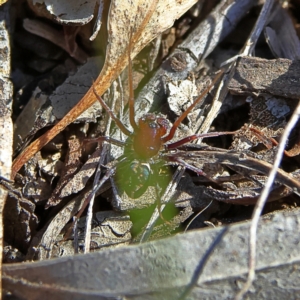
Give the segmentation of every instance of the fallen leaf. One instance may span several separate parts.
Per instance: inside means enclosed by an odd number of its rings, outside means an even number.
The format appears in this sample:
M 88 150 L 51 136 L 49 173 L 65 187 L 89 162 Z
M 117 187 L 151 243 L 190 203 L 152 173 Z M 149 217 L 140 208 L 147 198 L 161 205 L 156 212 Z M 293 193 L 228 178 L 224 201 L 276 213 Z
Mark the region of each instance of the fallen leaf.
M 98 1 L 99 0 L 79 0 L 73 1 L 51 0 L 28 0 L 27 2 L 31 8 L 37 15 L 51 19 L 56 21 L 62 24 L 72 24 L 83 25 L 89 22 L 93 19 L 95 7 Z

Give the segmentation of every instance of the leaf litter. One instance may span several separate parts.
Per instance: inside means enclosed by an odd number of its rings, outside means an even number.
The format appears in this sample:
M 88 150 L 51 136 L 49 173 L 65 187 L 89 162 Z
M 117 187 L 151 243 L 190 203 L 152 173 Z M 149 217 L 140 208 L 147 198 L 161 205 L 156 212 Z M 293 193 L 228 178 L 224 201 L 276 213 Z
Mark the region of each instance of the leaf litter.
M 209 128 L 218 131 L 245 127 L 235 136 L 232 145 L 226 139 L 207 141 L 210 145 L 198 150 L 192 145 L 183 149 L 182 157 L 189 161 L 189 156 L 193 151 L 198 160 L 194 163 L 201 166 L 211 178 L 215 179 L 223 188 L 211 184 L 205 178 L 201 178 L 189 173 L 184 174 L 176 189 L 172 199 L 181 212 L 181 217 L 173 216 L 173 226 L 162 221 L 155 230 L 153 238 L 168 235 L 187 220 L 195 211 L 200 211 L 213 199 L 223 202 L 254 204 L 257 200 L 267 179 L 268 172 L 276 154 L 277 144 L 270 142 L 271 138 L 278 142 L 291 113 L 295 110 L 297 103 L 293 100 L 298 96 L 292 86 L 289 92 L 279 92 L 266 82 L 260 88 L 245 86 L 246 79 L 236 79 L 240 69 L 253 64 L 266 69 L 271 62 L 277 72 L 275 76 L 281 76 L 282 69 L 269 59 L 261 59 L 242 57 L 237 64 L 233 79 L 229 84 L 229 91 L 236 94 L 237 90 L 235 82 L 239 83 L 237 99 L 243 97 L 242 105 L 233 110 L 229 108 L 210 124 Z M 26 220 L 19 229 L 19 238 L 14 232 L 13 241 L 8 242 L 18 248 L 29 258 L 43 259 L 63 255 L 72 255 L 72 246 L 64 246 L 65 240 L 60 236 L 61 231 L 78 211 L 91 188 L 89 181 L 99 160 L 101 150 L 83 142 L 84 136 L 88 137 L 103 133 L 106 121 L 101 112 L 101 108 L 98 104 L 97 113 L 91 118 L 76 121 L 89 123 L 67 127 L 67 133 L 59 135 L 27 164 L 24 171 L 16 177 L 17 186 L 24 196 L 23 200 L 19 199 L 17 205 L 26 207 L 25 203 L 30 203 L 26 211 Z M 274 184 L 269 198 L 272 202 L 265 207 L 265 213 L 285 207 L 292 209 L 298 205 L 297 184 L 293 184 L 293 177 L 299 181 L 297 165 L 289 163 L 288 158 L 284 158 L 284 168 Z M 197 226 L 204 227 L 206 220 L 216 224 L 224 224 L 247 219 L 251 216 L 252 206 L 235 206 L 215 201 L 213 205 L 198 219 Z M 129 204 L 114 205 L 115 209 L 126 210 L 130 207 L 146 206 L 150 203 L 156 203 L 157 192 L 149 187 L 151 191 L 135 202 L 129 199 Z M 99 192 L 101 199 L 105 201 L 105 206 L 110 208 L 106 221 L 111 212 L 110 204 L 119 203 L 111 189 L 114 183 L 107 183 Z M 170 105 L 162 105 L 162 112 L 168 111 L 171 120 L 179 113 L 178 109 L 185 110 L 174 92 L 169 99 Z M 95 73 L 87 71 L 87 84 L 80 79 L 74 83 L 68 78 L 69 86 L 78 89 L 78 98 L 87 90 L 91 83 L 91 78 L 96 78 Z M 120 52 L 125 51 L 127 42 L 124 42 L 124 49 L 112 50 L 108 48 L 104 67 L 101 73 L 110 72 L 118 58 L 113 51 Z M 214 104 L 213 96 L 209 94 L 202 108 L 195 116 L 200 121 L 197 127 L 201 128 L 203 117 Z M 295 129 L 288 146 L 297 160 L 297 145 L 299 140 Z M 46 200 L 53 205 L 58 204 L 56 209 L 46 212 L 46 218 L 42 220 L 38 211 L 47 205 Z M 183 135 L 187 135 L 184 127 L 195 133 L 194 122 L 183 123 Z M 18 220 L 21 210 L 13 217 L 5 222 L 16 222 L 15 228 L 21 224 Z M 243 168 L 238 165 L 238 155 L 241 151 L 245 153 Z M 137 215 L 142 215 L 144 219 L 139 226 L 143 228 L 147 219 L 147 213 L 138 210 Z M 105 247 L 105 243 L 93 242 L 92 250 Z M 77 93 L 65 86 L 61 96 Z M 113 45 L 115 36 L 121 35 L 117 28 L 110 37 L 110 41 Z M 128 242 L 131 238 L 126 230 L 125 239 L 121 238 L 118 243 Z M 113 153 L 106 158 L 105 167 L 109 167 L 110 160 L 115 158 Z M 136 43 L 139 50 L 150 38 L 150 37 Z M 145 66 L 145 59 L 142 55 L 138 58 L 140 65 Z M 219 155 L 215 147 L 224 147 L 224 153 Z M 188 84 L 197 89 L 194 81 L 189 77 Z M 52 257 L 52 247 L 60 247 L 56 254 Z M 290 68 L 291 76 L 298 70 L 296 65 L 294 69 Z M 108 93 L 104 97 L 108 101 L 114 97 Z M 53 108 L 48 119 L 53 124 Z M 183 83 L 174 78 L 174 83 L 179 86 Z M 207 66 L 203 64 L 200 70 L 205 73 Z M 107 75 L 111 82 L 117 75 Z M 120 70 L 126 65 L 126 59 L 121 63 Z M 173 61 L 173 69 L 181 70 Z M 65 137 L 71 135 L 75 138 L 68 141 Z M 139 51 L 135 49 L 131 52 L 133 56 Z M 28 139 L 25 132 L 21 140 Z M 260 95 L 263 88 L 268 93 Z M 93 226 L 92 235 L 98 231 Z M 253 82 L 250 74 L 247 82 Z M 83 232 L 79 232 L 79 240 L 81 240 Z M 26 239 L 21 236 L 25 229 Z M 264 76 L 257 71 L 255 76 Z M 118 89 L 127 89 L 125 84 Z M 257 160 L 262 160 L 261 169 Z M 116 244 L 108 239 L 107 244 Z M 45 165 L 44 160 L 53 162 Z M 71 234 L 68 238 L 73 239 L 75 235 Z M 215 49 L 216 53 L 225 50 Z M 210 60 L 217 54 L 212 53 Z M 59 119 L 66 113 L 61 112 Z M 226 106 L 226 97 L 222 105 Z M 261 48 L 266 52 L 266 45 Z M 223 46 L 229 43 L 224 40 Z M 116 113 L 121 109 L 117 106 Z M 203 77 L 198 72 L 196 76 Z M 240 112 L 246 112 L 242 117 Z M 6 236 L 12 235 L 6 231 Z M 176 112 L 172 109 L 175 104 Z M 140 104 L 137 98 L 136 105 Z M 116 134 L 120 134 L 113 128 Z M 50 154 L 49 158 L 43 158 Z M 79 192 L 77 196 L 72 195 Z M 281 52 L 281 57 L 285 57 Z M 290 99 L 287 95 L 292 95 Z

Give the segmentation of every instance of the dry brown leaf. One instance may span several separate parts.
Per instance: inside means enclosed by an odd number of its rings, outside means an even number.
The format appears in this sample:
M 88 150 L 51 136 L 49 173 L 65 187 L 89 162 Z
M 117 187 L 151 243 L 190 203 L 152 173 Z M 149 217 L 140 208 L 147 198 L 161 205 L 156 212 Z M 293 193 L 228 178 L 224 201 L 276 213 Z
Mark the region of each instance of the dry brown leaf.
M 133 1 L 127 0 L 116 0 L 111 2 L 108 19 L 108 43 L 105 63 L 101 72 L 95 83 L 96 91 L 100 96 L 108 89 L 111 84 L 127 65 L 128 61 L 128 54 L 129 38 L 131 35 L 132 47 L 130 50 L 132 58 L 146 45 L 157 36 L 171 26 L 177 18 L 178 18 L 194 4 L 197 0 L 159 0 L 153 1 L 137 0 Z M 91 88 L 77 105 L 55 126 L 34 142 L 19 155 L 14 162 L 12 172 L 12 179 L 20 168 L 38 151 L 96 101 L 94 94 Z

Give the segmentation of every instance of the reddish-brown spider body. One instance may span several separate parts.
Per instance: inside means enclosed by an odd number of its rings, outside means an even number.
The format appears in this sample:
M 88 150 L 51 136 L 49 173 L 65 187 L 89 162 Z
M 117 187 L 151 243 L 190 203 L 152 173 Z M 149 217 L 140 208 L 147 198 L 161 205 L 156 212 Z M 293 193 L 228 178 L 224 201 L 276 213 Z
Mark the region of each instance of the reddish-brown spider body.
M 128 53 L 129 62 L 128 66 L 129 88 L 129 116 L 130 124 L 133 129 L 133 133 L 128 129 L 112 111 L 94 89 L 94 93 L 100 103 L 123 133 L 129 137 L 125 143 L 106 137 L 101 137 L 95 140 L 101 141 L 105 140 L 120 145 L 124 145 L 124 153 L 119 159 L 116 170 L 116 178 L 123 190 L 132 198 L 137 198 L 143 194 L 149 184 L 158 183 L 157 176 L 162 166 L 167 164 L 168 162 L 162 158 L 162 153 L 169 150 L 179 148 L 178 147 L 194 140 L 210 136 L 217 136 L 225 134 L 232 134 L 232 132 L 219 132 L 204 134 L 195 134 L 184 138 L 178 141 L 167 143 L 172 140 L 179 125 L 193 109 L 212 88 L 222 74 L 222 71 L 216 76 L 211 85 L 206 88 L 199 96 L 177 119 L 169 131 L 169 121 L 160 114 L 147 113 L 136 122 L 134 108 L 134 94 L 132 82 L 132 64 L 130 58 L 130 53 Z M 186 163 L 180 159 L 168 156 L 168 160 L 172 160 L 172 164 L 181 165 L 201 175 L 205 175 L 202 170 Z
M 124 145 L 124 153 L 119 159 L 116 170 L 116 177 L 118 185 L 132 198 L 138 198 L 143 194 L 149 185 L 159 184 L 158 175 L 162 167 L 168 163 L 163 159 L 161 154 L 169 150 L 178 148 L 178 147 L 194 140 L 210 136 L 216 136 L 224 134 L 233 134 L 230 132 L 219 132 L 204 134 L 195 134 L 184 138 L 178 141 L 167 143 L 172 140 L 179 125 L 182 121 L 189 113 L 200 101 L 207 92 L 211 89 L 222 73 L 221 73 L 214 79 L 212 84 L 204 90 L 200 96 L 182 114 L 174 123 L 169 131 L 169 121 L 160 114 L 148 113 L 143 116 L 136 122 L 134 116 L 134 101 L 132 83 L 132 76 L 131 61 L 129 61 L 129 89 L 130 93 L 129 104 L 129 113 L 130 123 L 133 129 L 133 133 L 119 120 L 99 95 L 97 95 L 94 89 L 94 93 L 101 104 L 115 122 L 122 132 L 128 136 L 128 138 L 125 143 L 120 142 L 107 137 L 101 137 L 96 140 L 101 141 L 105 140 L 120 145 Z M 179 159 L 174 157 L 171 164 L 181 165 L 199 174 L 204 175 L 203 171 L 188 164 Z
M 133 141 L 133 148 L 138 158 L 143 159 L 148 159 L 158 154 L 161 149 L 163 145 L 162 137 L 166 134 L 169 128 L 169 123 L 166 119 L 159 115 L 156 115 L 152 113 L 149 113 L 140 118 L 138 123 L 138 127 L 133 134 L 132 143 Z
M 125 144 L 124 153 L 117 166 L 116 177 L 118 183 L 126 193 L 128 195 L 132 198 L 138 198 L 143 194 L 149 185 L 152 185 L 151 180 L 155 172 L 153 169 L 154 163 L 158 168 L 159 162 L 157 155 L 163 150 L 164 144 L 162 137 L 166 135 L 169 128 L 169 122 L 164 117 L 159 114 L 148 113 L 139 119 L 134 131 L 128 138 Z

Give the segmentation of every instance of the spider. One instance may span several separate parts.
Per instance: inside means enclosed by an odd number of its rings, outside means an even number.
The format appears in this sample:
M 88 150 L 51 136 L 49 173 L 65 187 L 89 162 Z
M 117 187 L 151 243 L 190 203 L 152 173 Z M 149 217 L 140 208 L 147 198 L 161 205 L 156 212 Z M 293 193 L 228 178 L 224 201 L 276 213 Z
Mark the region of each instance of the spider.
M 132 79 L 132 63 L 130 57 L 130 53 L 128 53 L 129 59 L 128 67 L 129 87 L 129 119 L 133 132 L 127 128 L 98 94 L 94 87 L 93 90 L 95 95 L 102 106 L 123 133 L 127 136 L 127 140 L 124 142 L 105 136 L 85 140 L 88 142 L 101 142 L 106 141 L 113 144 L 124 147 L 124 154 L 118 159 L 118 163 L 104 177 L 102 181 L 108 179 L 108 177 L 115 173 L 116 178 L 128 196 L 134 199 L 140 197 L 146 190 L 149 185 L 157 180 L 158 172 L 162 166 L 167 164 L 166 159 L 171 160 L 173 164 L 182 166 L 193 171 L 199 175 L 208 176 L 200 169 L 189 164 L 177 157 L 168 155 L 167 157 L 161 154 L 174 150 L 183 145 L 200 138 L 213 137 L 228 134 L 234 134 L 237 132 L 213 132 L 201 134 L 194 134 L 183 138 L 175 142 L 171 142 L 179 125 L 202 99 L 213 87 L 223 73 L 222 71 L 216 76 L 212 82 L 186 110 L 176 119 L 171 128 L 169 128 L 169 122 L 162 114 L 146 113 L 136 122 L 135 118 L 134 103 L 134 95 Z

